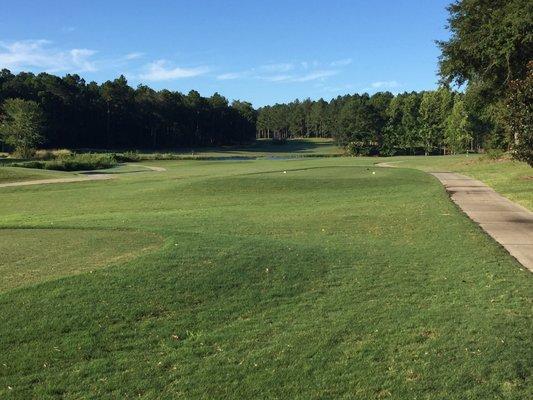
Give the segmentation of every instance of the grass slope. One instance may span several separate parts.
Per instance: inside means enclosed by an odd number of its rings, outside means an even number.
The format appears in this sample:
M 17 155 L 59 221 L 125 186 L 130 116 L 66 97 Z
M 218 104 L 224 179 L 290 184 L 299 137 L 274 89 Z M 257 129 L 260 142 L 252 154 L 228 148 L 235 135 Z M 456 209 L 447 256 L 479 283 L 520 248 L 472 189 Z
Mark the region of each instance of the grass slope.
M 395 157 L 390 159 L 390 161 L 396 162 L 396 166 L 401 168 L 405 167 L 416 168 L 430 172 L 446 171 L 457 172 L 467 175 L 482 181 L 493 188 L 501 194 L 533 211 L 533 169 L 525 163 L 506 159 L 502 160 L 490 160 L 478 155 L 457 155 L 459 156 L 403 157 Z
M 213 158 L 245 158 L 268 157 L 305 157 L 328 156 L 338 156 L 343 154 L 343 150 L 337 146 L 332 139 L 324 138 L 309 138 L 305 139 L 290 139 L 282 144 L 277 144 L 269 139 L 258 139 L 253 144 L 246 145 L 215 147 L 204 147 L 184 149 L 179 149 L 167 154 L 181 156 L 185 158 L 200 158 L 204 157 Z M 141 150 L 140 155 L 148 158 L 158 153 L 143 153 Z
M 485 399 L 490 398 L 523 399 L 531 396 L 531 278 L 508 254 L 454 207 L 439 183 L 423 172 L 409 169 L 382 169 L 366 166 L 371 160 L 337 158 L 282 161 L 201 162 L 173 161 L 153 163 L 169 171 L 118 175 L 116 180 L 2 189 L 0 224 L 3 228 L 59 228 L 56 244 L 41 247 L 45 267 L 55 264 L 62 236 L 68 243 L 72 228 L 85 230 L 130 229 L 164 237 L 164 246 L 124 263 L 111 261 L 107 268 L 0 293 L 0 399 L 148 398 L 214 398 Z M 84 245 L 70 248 L 69 259 L 83 259 Z M 16 236 L 4 235 L 6 253 L 17 244 Z M 19 269 L 14 261 L 7 268 Z
M 56 229 L 0 229 L 0 275 L 2 279 L 0 283 L 0 292 L 80 273 L 87 272 L 91 273 L 96 269 L 114 263 L 131 259 L 138 255 L 156 248 L 160 242 L 157 236 L 141 232 L 126 230 Z
M 0 184 L 13 182 L 33 180 L 48 179 L 62 178 L 67 177 L 72 177 L 73 175 L 69 173 L 60 171 L 45 171 L 36 169 L 13 167 L 7 167 L 0 165 Z

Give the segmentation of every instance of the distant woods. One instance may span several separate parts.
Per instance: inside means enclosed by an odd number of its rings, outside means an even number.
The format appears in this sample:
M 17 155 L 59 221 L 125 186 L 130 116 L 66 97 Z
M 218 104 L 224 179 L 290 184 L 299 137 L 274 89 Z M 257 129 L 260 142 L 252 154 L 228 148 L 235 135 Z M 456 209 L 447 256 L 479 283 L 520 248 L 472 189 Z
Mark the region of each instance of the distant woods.
M 333 137 L 351 153 L 357 155 L 379 154 L 383 155 L 404 154 L 437 154 L 462 152 L 470 148 L 476 150 L 484 146 L 485 138 L 478 132 L 475 120 L 464 103 L 463 95 L 443 87 L 435 91 L 413 92 L 399 94 L 395 96 L 389 92 L 379 92 L 371 96 L 367 94 L 359 94 L 340 96 L 328 102 L 322 99 L 316 101 L 308 100 L 263 107 L 258 110 L 257 127 L 258 137 L 265 138 L 282 139 L 294 137 Z
M 340 96 L 328 102 L 322 99 L 315 101 L 308 100 L 263 107 L 256 110 L 247 102 L 235 101 L 230 104 L 226 98 L 216 93 L 210 97 L 203 97 L 194 90 L 187 94 L 166 90 L 156 91 L 144 85 L 132 88 L 123 76 L 99 85 L 94 82 L 87 83 L 77 75 L 56 76 L 45 73 L 36 75 L 24 72 L 15 75 L 5 69 L 0 72 L 0 101 L 3 105 L 1 113 L 3 143 L 27 155 L 30 144 L 53 148 L 88 149 L 155 149 L 239 144 L 252 141 L 256 136 L 280 139 L 295 137 L 333 137 L 352 154 L 400 154 L 458 152 L 470 147 L 477 148 L 483 145 L 483 139 L 475 130 L 471 115 L 463 104 L 462 95 L 443 88 L 434 91 L 405 93 L 394 96 L 388 92 L 373 94 Z M 27 138 L 15 122 L 30 121 L 28 110 L 39 116 L 42 126 L 34 122 L 33 137 Z M 23 146 L 18 144 L 27 139 Z
M 315 101 L 308 100 L 263 107 L 256 110 L 248 102 L 234 101 L 230 104 L 227 99 L 217 93 L 209 97 L 202 97 L 197 91 L 190 91 L 187 95 L 167 90 L 156 91 L 144 85 L 132 88 L 123 76 L 99 85 L 94 82 L 88 83 L 75 74 L 59 77 L 45 73 L 36 75 L 24 72 L 15 75 L 3 69 L 0 73 L 0 100 L 4 105 L 1 116 L 4 126 L 3 143 L 14 147 L 13 134 L 9 135 L 9 121 L 15 113 L 22 120 L 22 110 L 13 110 L 13 104 L 25 109 L 39 107 L 39 115 L 44 124 L 33 131 L 40 133 L 36 142 L 47 148 L 96 149 L 152 149 L 239 144 L 252 141 L 256 136 L 280 139 L 295 137 L 333 137 L 352 154 L 400 154 L 456 152 L 483 146 L 485 137 L 477 131 L 475 117 L 463 103 L 463 95 L 444 88 L 435 91 L 403 93 L 395 96 L 387 92 L 373 94 L 340 96 L 328 102 L 322 99 Z M 27 102 L 14 101 L 10 99 L 22 99 Z
M 23 72 L 16 75 L 5 69 L 0 72 L 0 102 L 3 106 L 0 117 L 4 123 L 2 139 L 3 144 L 14 145 L 13 135 L 8 132 L 14 126 L 12 121 L 7 124 L 5 119 L 12 119 L 9 115 L 21 115 L 22 109 L 34 108 L 37 104 L 42 114 L 43 125 L 39 131 L 42 145 L 49 148 L 139 149 L 229 145 L 252 141 L 255 137 L 256 112 L 249 102 L 234 101 L 230 105 L 227 99 L 217 93 L 209 97 L 202 97 L 197 91 L 191 91 L 187 94 L 166 90 L 156 91 L 144 85 L 132 88 L 123 76 L 99 85 L 94 82 L 87 83 L 77 75 L 55 76 L 47 73 L 35 74 Z M 28 101 L 13 103 L 7 99 L 22 99 Z
M 0 116 L 3 126 L 3 143 L 14 149 L 22 139 L 8 132 L 14 120 L 29 120 L 23 110 L 30 110 L 43 124 L 36 128 L 33 142 L 47 148 L 94 149 L 160 149 L 240 144 L 253 141 L 256 137 L 282 140 L 290 138 L 321 137 L 333 138 L 352 155 L 437 154 L 450 154 L 487 147 L 504 147 L 509 144 L 505 133 L 492 121 L 484 117 L 465 94 L 451 90 L 444 86 L 434 91 L 408 92 L 395 95 L 385 92 L 339 96 L 331 100 L 296 100 L 290 103 L 262 107 L 256 110 L 248 102 L 234 101 L 230 104 L 226 98 L 216 93 L 210 97 L 203 97 L 195 91 L 184 94 L 167 90 L 156 91 L 144 85 L 132 89 L 123 76 L 99 85 L 94 82 L 87 83 L 77 75 L 55 76 L 47 73 L 35 74 L 22 72 L 16 75 L 4 69 L 0 73 L 0 101 L 4 104 Z M 28 153 L 26 144 L 23 152 Z

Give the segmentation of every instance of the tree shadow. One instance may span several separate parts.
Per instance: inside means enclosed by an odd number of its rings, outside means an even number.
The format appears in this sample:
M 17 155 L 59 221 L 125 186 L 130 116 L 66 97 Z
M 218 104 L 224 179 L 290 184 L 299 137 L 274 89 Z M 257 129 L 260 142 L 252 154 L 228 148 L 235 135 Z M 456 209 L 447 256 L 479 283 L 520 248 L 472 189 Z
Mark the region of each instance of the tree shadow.
M 233 148 L 232 150 L 239 150 L 239 149 L 250 152 L 258 152 L 281 153 L 302 153 L 311 152 L 319 147 L 323 144 L 312 141 L 302 140 L 289 140 L 282 143 L 278 143 L 272 140 L 259 140 L 248 146 L 241 146 Z

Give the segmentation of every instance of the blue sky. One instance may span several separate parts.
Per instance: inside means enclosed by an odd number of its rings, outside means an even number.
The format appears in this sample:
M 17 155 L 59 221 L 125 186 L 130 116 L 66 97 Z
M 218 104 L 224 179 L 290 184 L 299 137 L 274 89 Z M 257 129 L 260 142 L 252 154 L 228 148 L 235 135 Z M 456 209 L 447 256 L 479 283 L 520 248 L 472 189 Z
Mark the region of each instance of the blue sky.
M 331 98 L 341 94 L 387 90 L 399 92 L 434 88 L 438 79 L 436 74 L 439 51 L 433 40 L 447 38 L 445 8 L 450 0 L 324 0 L 246 1 L 220 0 L 172 1 L 152 0 L 18 1 L 0 0 L 0 67 L 18 71 L 49 72 L 60 75 L 77 72 L 88 81 L 102 82 L 124 73 L 132 87 L 142 83 L 157 89 L 165 88 L 186 92 L 194 88 L 207 97 L 216 91 L 231 99 L 249 100 L 256 106 L 289 101 L 295 98 Z

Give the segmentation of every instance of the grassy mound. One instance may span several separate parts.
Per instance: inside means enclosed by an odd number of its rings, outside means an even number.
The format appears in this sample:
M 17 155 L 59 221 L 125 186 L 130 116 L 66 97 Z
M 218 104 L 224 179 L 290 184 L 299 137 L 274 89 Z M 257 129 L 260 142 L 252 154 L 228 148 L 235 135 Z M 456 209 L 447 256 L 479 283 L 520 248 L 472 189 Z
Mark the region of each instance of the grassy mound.
M 42 170 L 21 168 L 2 166 L 0 164 L 0 184 L 7 183 L 34 180 L 47 179 L 67 177 L 72 177 L 72 175 L 67 172 L 60 171 Z
M 455 156 L 441 156 L 395 157 L 385 161 L 389 162 L 392 161 L 395 166 L 402 168 L 415 168 L 430 172 L 437 172 L 448 171 L 461 173 L 482 181 L 493 188 L 501 194 L 509 199 L 518 203 L 532 211 L 533 209 L 533 168 L 529 167 L 526 163 L 503 158 L 499 159 L 491 159 L 490 157 L 478 155 L 459 155 Z

